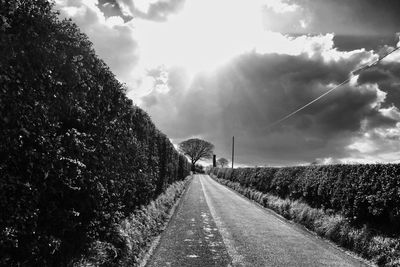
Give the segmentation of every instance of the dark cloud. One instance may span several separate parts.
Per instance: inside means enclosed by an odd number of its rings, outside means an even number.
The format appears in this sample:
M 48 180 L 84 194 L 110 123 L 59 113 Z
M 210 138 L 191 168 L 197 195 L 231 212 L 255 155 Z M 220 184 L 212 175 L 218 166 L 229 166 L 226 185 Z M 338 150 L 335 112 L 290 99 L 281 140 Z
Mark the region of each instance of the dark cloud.
M 328 85 L 341 83 L 367 53 L 362 51 L 342 60 L 327 62 L 321 57 L 315 56 L 311 58 L 306 55 L 295 56 L 272 54 L 263 55 L 251 53 L 238 57 L 224 67 L 214 72 L 198 75 L 188 88 L 184 75 L 180 75 L 179 70 L 171 70 L 170 75 L 170 92 L 166 94 L 153 93 L 144 98 L 144 107 L 152 116 L 157 124 L 168 136 L 177 141 L 193 136 L 200 136 L 214 143 L 220 156 L 228 157 L 230 149 L 230 139 L 233 134 L 237 139 L 237 154 L 239 162 L 245 164 L 267 164 L 280 165 L 309 162 L 319 158 L 331 157 L 336 158 L 345 157 L 347 152 L 346 148 L 363 129 L 363 122 L 367 120 L 373 126 L 394 125 L 395 121 L 385 117 L 379 112 L 378 89 L 369 83 L 362 86 L 344 86 L 294 117 L 271 129 L 268 127 L 271 123 L 306 103 L 327 90 Z
M 124 14 L 121 9 L 120 5 L 118 4 L 117 0 L 98 0 L 98 5 L 97 5 L 100 10 L 104 15 L 106 17 L 117 16 L 121 17 L 124 21 L 125 22 L 127 22 L 133 19 L 133 17 L 129 15 Z
M 98 7 L 103 13 L 106 17 L 116 16 L 120 16 L 126 23 L 134 18 L 138 18 L 156 21 L 166 21 L 169 15 L 177 12 L 183 8 L 185 0 L 161 0 L 154 3 L 149 4 L 149 9 L 145 12 L 137 8 L 133 0 L 98 0 Z
M 369 0 L 320 0 L 316 1 L 310 0 L 290 0 L 286 3 L 296 4 L 299 8 L 292 12 L 288 13 L 276 13 L 272 9 L 264 8 L 264 24 L 267 29 L 295 36 L 306 34 L 310 35 L 330 33 L 335 33 L 335 44 L 339 49 L 349 51 L 360 48 L 363 48 L 376 50 L 385 44 L 389 44 L 393 45 L 396 39 L 396 34 L 399 30 L 400 20 L 400 1 L 396 0 L 387 0 L 383 1 Z
M 369 0 L 334 0 L 336 1 L 326 0 L 315 1 L 309 0 L 293 0 L 289 2 L 295 3 L 302 7 L 304 16 L 310 21 L 309 27 L 307 29 L 307 33 L 321 33 L 334 32 L 339 35 L 341 34 L 366 36 L 367 35 L 378 35 L 395 34 L 398 30 L 400 23 L 400 18 L 398 15 L 400 11 L 400 1 L 396 0 L 387 0 L 383 1 Z
M 369 83 L 376 83 L 382 91 L 386 92 L 386 99 L 384 107 L 387 107 L 393 105 L 400 107 L 400 62 L 391 62 L 389 63 L 384 63 L 366 70 L 359 76 L 358 82 L 362 84 Z
M 336 35 L 334 38 L 335 46 L 339 49 L 345 51 L 351 51 L 357 49 L 364 48 L 367 50 L 374 50 L 378 51 L 383 47 L 388 44 L 395 44 L 398 40 L 397 35 L 392 32 L 385 35 L 367 35 L 363 36 L 355 35 Z

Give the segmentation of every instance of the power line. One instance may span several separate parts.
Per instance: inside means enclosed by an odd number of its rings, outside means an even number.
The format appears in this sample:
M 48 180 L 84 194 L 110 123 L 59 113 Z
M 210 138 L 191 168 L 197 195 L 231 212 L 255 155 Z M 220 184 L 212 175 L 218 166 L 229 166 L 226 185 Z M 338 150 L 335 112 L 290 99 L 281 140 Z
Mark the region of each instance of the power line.
M 398 50 L 400 49 L 400 46 L 397 47 L 390 52 L 385 55 L 377 60 L 377 62 L 381 61 L 386 57 Z
M 345 80 L 336 86 L 330 89 L 316 98 L 312 100 L 306 104 L 292 112 L 278 120 L 269 125 L 267 128 L 270 128 L 278 124 L 291 117 L 302 110 L 314 103 L 316 102 L 338 88 L 350 81 L 350 77 Z M 351 74 L 356 75 L 357 75 L 363 71 L 376 65 L 385 58 L 396 51 L 400 49 L 400 45 L 399 47 L 397 47 L 393 50 L 385 55 L 381 57 L 377 60 L 371 63 L 359 68 L 356 70 L 351 72 Z
M 301 107 L 289 114 L 269 125 L 271 126 L 268 127 L 271 127 L 285 120 L 294 115 L 300 111 L 304 109 L 310 105 L 317 101 L 325 96 L 338 88 L 343 85 L 347 83 L 350 79 L 351 78 L 347 78 L 347 79 L 338 85 L 332 88 L 323 94 L 316 98 L 311 101 L 305 105 Z

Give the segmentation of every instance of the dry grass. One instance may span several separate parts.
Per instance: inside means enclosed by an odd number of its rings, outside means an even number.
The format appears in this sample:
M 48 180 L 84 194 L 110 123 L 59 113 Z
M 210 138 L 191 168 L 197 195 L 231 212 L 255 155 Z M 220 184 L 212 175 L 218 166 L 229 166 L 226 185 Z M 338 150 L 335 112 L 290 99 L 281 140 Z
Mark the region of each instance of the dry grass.
M 182 194 L 190 178 L 188 178 L 184 181 L 176 182 L 168 187 L 166 191 L 148 205 L 142 208 L 115 226 L 115 230 L 112 237 L 113 242 L 105 242 L 97 241 L 93 243 L 86 257 L 77 262 L 74 266 L 138 266 L 143 257 L 148 250 L 152 242 L 164 229 L 169 218 L 171 209 Z

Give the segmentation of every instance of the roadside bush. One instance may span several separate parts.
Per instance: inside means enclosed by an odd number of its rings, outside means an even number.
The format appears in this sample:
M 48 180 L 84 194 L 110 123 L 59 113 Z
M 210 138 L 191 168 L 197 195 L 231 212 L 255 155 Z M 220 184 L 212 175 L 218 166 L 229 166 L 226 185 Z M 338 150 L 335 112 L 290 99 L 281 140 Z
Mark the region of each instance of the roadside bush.
M 113 239 L 113 226 L 142 206 L 146 205 L 174 181 L 183 179 L 188 173 L 189 165 L 185 157 L 178 153 L 165 135 L 158 131 L 146 113 L 132 104 L 125 94 L 126 89 L 114 76 L 105 63 L 97 57 L 88 38 L 69 20 L 59 20 L 50 3 L 44 0 L 18 0 L 12 1 L 0 0 L 0 95 L 0 266 L 63 266 L 86 252 L 95 241 L 99 247 Z
M 265 207 L 273 210 L 287 219 L 294 221 L 302 225 L 321 236 L 331 240 L 341 246 L 353 251 L 367 259 L 374 261 L 379 266 L 399 266 L 400 262 L 400 237 L 389 237 L 378 233 L 368 225 L 361 227 L 356 227 L 348 222 L 350 221 L 340 213 L 334 213 L 330 210 L 319 208 L 314 208 L 302 201 L 288 198 L 284 198 L 268 193 L 263 193 L 254 189 L 242 186 L 240 183 L 214 177 L 216 181 L 233 189 L 248 198 L 257 202 Z
M 241 186 L 253 188 L 262 192 L 275 194 L 283 198 L 287 197 L 293 200 L 302 200 L 313 207 L 342 213 L 352 224 L 361 225 L 368 224 L 388 234 L 398 235 L 400 227 L 400 164 L 366 164 L 364 165 L 337 165 L 269 168 L 212 169 L 210 173 L 217 173 L 217 177 L 240 183 Z
M 191 180 L 189 177 L 185 180 L 176 182 L 171 185 L 161 194 L 147 205 L 142 207 L 117 224 L 113 230 L 114 232 L 112 242 L 102 242 L 96 241 L 91 244 L 88 253 L 81 259 L 74 263 L 74 266 L 138 266 L 141 262 L 151 243 L 155 237 L 159 235 L 164 228 L 167 221 L 170 215 L 171 209 L 181 195 L 184 191 L 185 187 Z
M 293 198 L 299 198 L 302 193 L 300 193 L 298 188 L 295 186 L 296 184 L 295 182 L 298 177 L 298 174 L 302 174 L 303 168 L 301 167 L 285 168 L 281 168 L 276 171 L 272 176 L 272 178 L 269 178 L 270 182 L 270 190 L 262 190 L 265 191 L 271 191 L 275 194 L 281 197 L 291 196 Z

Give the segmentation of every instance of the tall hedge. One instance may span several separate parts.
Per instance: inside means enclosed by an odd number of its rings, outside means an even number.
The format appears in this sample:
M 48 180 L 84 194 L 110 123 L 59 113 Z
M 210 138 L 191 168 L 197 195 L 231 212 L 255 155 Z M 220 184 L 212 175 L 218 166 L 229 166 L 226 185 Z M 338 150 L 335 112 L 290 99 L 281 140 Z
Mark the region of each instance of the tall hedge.
M 145 205 L 164 190 L 167 185 L 186 176 L 190 167 L 185 157 L 179 154 L 166 136 L 157 130 L 147 114 L 126 98 L 124 86 L 118 82 L 105 63 L 97 57 L 88 38 L 69 20 L 59 20 L 50 3 L 45 0 L 0 0 L 0 266 L 64 266 L 84 252 L 93 240 L 110 240 L 117 222 L 135 212 L 141 205 Z
M 239 183 L 244 186 L 253 188 L 262 192 L 275 194 L 283 198 L 299 199 L 308 203 L 313 207 L 329 209 L 343 214 L 352 222 L 356 224 L 369 224 L 389 234 L 400 234 L 400 164 L 367 164 L 365 165 L 337 165 L 271 168 L 250 168 L 224 169 L 214 168 L 211 172 L 218 177 Z

